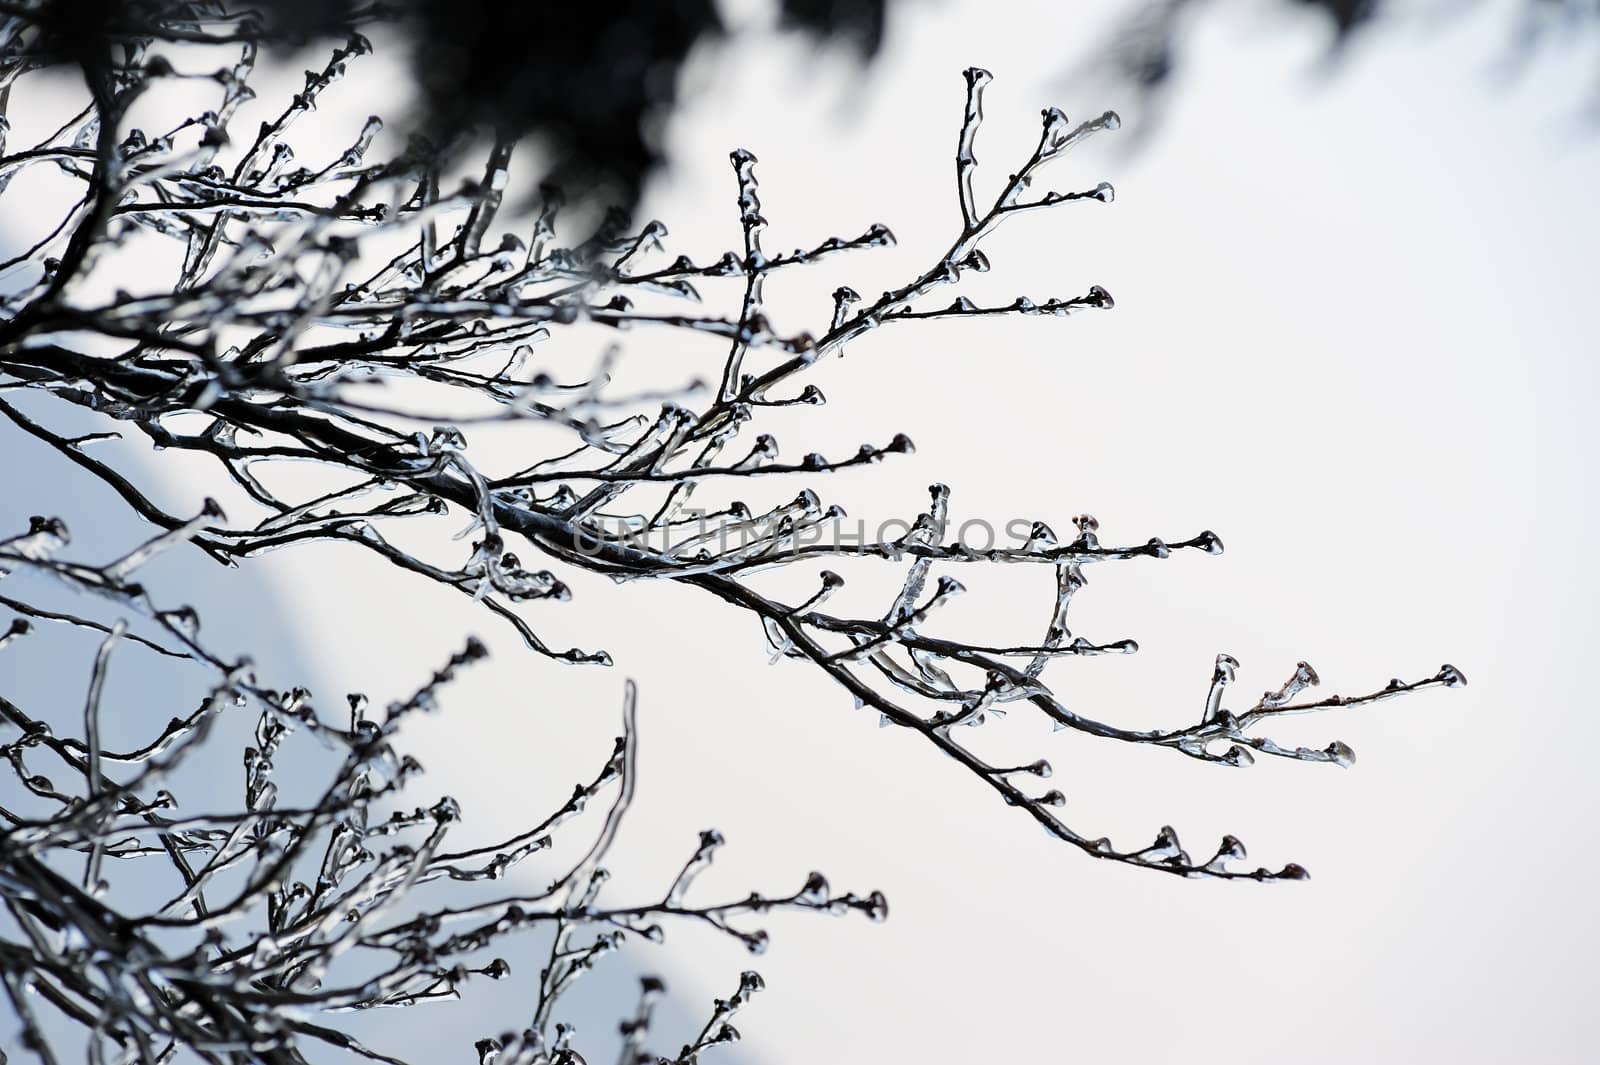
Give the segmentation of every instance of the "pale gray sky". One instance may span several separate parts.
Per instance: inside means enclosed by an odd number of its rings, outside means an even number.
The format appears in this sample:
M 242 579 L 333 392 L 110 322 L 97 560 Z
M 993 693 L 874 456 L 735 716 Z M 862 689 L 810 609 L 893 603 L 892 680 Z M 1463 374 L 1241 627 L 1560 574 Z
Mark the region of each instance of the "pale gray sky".
M 919 453 L 817 488 L 866 519 L 914 515 L 931 480 L 950 483 L 956 519 L 1098 515 L 1107 542 L 1217 530 L 1228 551 L 1097 569 L 1073 611 L 1091 637 L 1140 639 L 1138 656 L 1053 665 L 1054 686 L 1070 706 L 1132 726 L 1176 725 L 1197 714 L 1218 651 L 1241 660 L 1240 693 L 1276 687 L 1302 657 L 1340 690 L 1361 691 L 1456 663 L 1472 685 L 1293 724 L 1288 740 L 1355 747 L 1354 768 L 1274 762 L 1239 772 L 1060 732 L 1019 714 L 989 727 L 991 748 L 1053 761 L 1069 824 L 1131 844 L 1172 823 L 1194 848 L 1232 831 L 1262 864 L 1303 863 L 1314 879 L 1284 886 L 1194 882 L 1098 864 L 1050 840 L 973 780 L 875 721 L 803 665 L 767 665 L 756 625 L 680 590 L 575 579 L 576 601 L 530 612 L 553 643 L 607 647 L 619 668 L 573 671 L 524 657 L 478 613 L 332 549 L 264 561 L 287 600 L 318 604 L 290 620 L 312 676 L 331 691 L 393 676 L 394 695 L 473 630 L 499 652 L 417 730 L 433 787 L 456 793 L 476 829 L 511 828 L 605 754 L 625 676 L 640 681 L 644 757 L 638 805 L 619 842 L 617 884 L 671 876 L 703 827 L 718 826 L 730 840 L 704 890 L 790 889 L 815 867 L 841 888 L 885 890 L 893 908 L 888 923 L 775 917 L 762 969 L 770 988 L 741 1019 L 744 1061 L 791 1063 L 1592 1061 L 1581 1025 L 1595 991 L 1594 709 L 1589 676 L 1597 573 L 1591 489 L 1600 133 L 1583 125 L 1594 57 L 1555 52 L 1518 80 L 1501 77 L 1504 3 L 1463 20 L 1379 33 L 1326 73 L 1312 23 L 1209 22 L 1158 132 L 1130 153 L 1106 138 L 1056 168 L 1063 189 L 1113 181 L 1118 199 L 1014 221 L 995 241 L 973 298 L 1070 296 L 1100 282 L 1118 298 L 1112 314 L 902 328 L 869 336 L 813 377 L 832 402 L 779 423 L 791 454 L 911 434 Z M 797 44 L 763 36 L 698 71 L 699 94 L 669 131 L 675 165 L 644 205 L 695 256 L 737 241 L 728 149 L 756 151 L 773 247 L 890 224 L 899 248 L 843 260 L 803 289 L 772 288 L 780 326 L 813 323 L 838 283 L 869 294 L 926 266 L 955 227 L 953 156 L 965 65 L 991 69 L 980 190 L 1032 150 L 1039 107 L 1057 103 L 1076 117 L 1118 106 L 1132 129 L 1147 119 L 1109 88 L 1063 77 L 1099 37 L 1106 7 L 1079 23 L 1052 4 L 943 3 L 899 10 L 884 57 L 864 74 Z M 665 970 L 691 1016 L 751 962 L 737 947 L 684 928 L 635 961 Z M 965 631 L 1046 621 L 1048 575 L 961 573 L 971 593 L 940 619 Z M 426 1034 L 466 1006 L 382 1018 Z M 372 608 L 373 632 L 350 626 L 354 602 Z M 492 728 L 527 740 L 522 744 L 479 742 Z M 349 111 L 382 109 L 382 88 Z

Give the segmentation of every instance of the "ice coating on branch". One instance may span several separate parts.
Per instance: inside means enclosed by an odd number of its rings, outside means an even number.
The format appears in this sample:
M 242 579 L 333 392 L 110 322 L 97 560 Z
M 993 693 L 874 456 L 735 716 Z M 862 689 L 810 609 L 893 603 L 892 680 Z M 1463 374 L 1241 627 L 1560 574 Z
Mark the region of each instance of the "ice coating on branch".
M 577 233 L 555 190 L 540 190 L 536 218 L 506 219 L 515 141 L 490 137 L 472 159 L 443 158 L 420 140 L 383 159 L 375 118 L 334 158 L 294 150 L 299 128 L 366 43 L 348 42 L 256 130 L 233 120 L 248 95 L 254 48 L 213 78 L 215 110 L 138 130 L 86 113 L 26 157 L 86 186 L 87 206 L 39 246 L 27 281 L 0 296 L 11 339 L 0 344 L 0 417 L 109 486 L 153 531 L 111 563 L 64 562 L 66 527 L 44 517 L 0 540 L 0 578 L 27 571 L 116 608 L 107 620 L 7 599 L 0 653 L 17 658 L 37 625 L 70 625 L 95 641 L 91 677 L 115 654 L 153 654 L 209 672 L 213 695 L 133 752 L 102 746 L 96 698 L 85 708 L 83 738 L 58 738 L 20 707 L 12 765 L 20 788 L 55 814 L 17 829 L 22 898 L 68 930 L 69 950 L 98 952 L 77 999 L 126 1022 L 124 988 L 139 986 L 128 945 L 66 909 L 39 856 L 58 847 L 83 866 L 81 898 L 114 909 L 118 865 L 170 863 L 171 893 L 152 920 L 190 938 L 171 1001 L 141 1001 L 170 1041 L 234 1015 L 244 1027 L 203 1034 L 284 1052 L 308 1017 L 457 996 L 478 977 L 528 980 L 529 1027 L 478 1043 L 482 1061 L 550 1065 L 575 1036 L 558 1018 L 569 985 L 633 940 L 659 941 L 675 923 L 708 925 L 757 953 L 768 944 L 762 916 L 779 908 L 886 918 L 883 895 L 840 893 L 814 873 L 789 894 L 721 894 L 703 874 L 724 844 L 706 831 L 673 881 L 643 889 L 606 871 L 639 776 L 635 692 L 625 686 L 622 739 L 600 769 L 555 810 L 510 838 L 453 850 L 463 809 L 451 799 L 406 797 L 424 771 L 398 744 L 415 716 L 449 712 L 451 678 L 485 654 L 469 641 L 405 694 L 352 700 L 327 717 L 310 691 L 266 689 L 245 664 L 205 649 L 197 614 L 141 586 L 161 551 L 199 551 L 225 565 L 304 543 L 364 554 L 427 590 L 461 597 L 530 651 L 560 664 L 610 664 L 585 632 L 547 643 L 581 571 L 621 583 L 656 581 L 753 616 L 778 672 L 811 669 L 869 712 L 839 727 L 888 730 L 867 742 L 921 745 L 998 797 L 996 816 L 1028 817 L 1052 839 L 1094 859 L 1187 878 L 1303 879 L 1301 866 L 1246 868 L 1238 839 L 1190 853 L 1173 827 L 1115 842 L 1090 835 L 1090 814 L 1038 782 L 1055 776 L 1047 757 L 987 762 L 972 737 L 1028 719 L 1093 740 L 1161 748 L 1221 767 L 1246 767 L 1259 756 L 1350 766 L 1354 752 L 1336 738 L 1305 748 L 1274 739 L 1280 714 L 1353 709 L 1416 690 L 1465 684 L 1454 666 L 1362 695 L 1316 697 L 1318 677 L 1305 663 L 1253 705 L 1238 696 L 1239 662 L 1219 655 L 1202 710 L 1155 716 L 1162 728 L 1122 723 L 1051 688 L 1081 657 L 1133 653 L 1138 644 L 1078 611 L 1090 567 L 1221 553 L 1215 533 L 1133 534 L 1083 513 L 1059 536 L 1072 501 L 1046 491 L 1016 520 L 964 510 L 962 485 L 933 484 L 919 514 L 871 494 L 858 532 L 820 490 L 825 476 L 879 476 L 915 451 L 894 425 L 860 424 L 842 447 L 817 442 L 818 377 L 833 355 L 881 359 L 880 330 L 980 329 L 988 317 L 1022 317 L 1031 331 L 1115 303 L 1103 286 L 986 301 L 963 287 L 1009 267 L 987 238 L 1008 217 L 1061 218 L 1115 201 L 1112 185 L 1071 170 L 1070 146 L 1121 124 L 1111 111 L 1079 124 L 1047 108 L 1037 146 L 1012 148 L 1021 163 L 980 172 L 978 144 L 990 74 L 971 68 L 955 147 L 956 207 L 936 258 L 908 263 L 882 224 L 846 238 L 793 225 L 775 184 L 765 205 L 754 154 L 731 152 L 729 248 L 674 255 L 666 225 L 615 213 Z M 211 505 L 170 513 L 95 435 L 69 438 L 54 422 L 56 402 L 201 463 L 230 493 L 230 517 Z M 229 807 L 181 804 L 162 778 L 201 745 L 215 717 L 252 713 L 242 792 Z M 904 271 L 874 298 L 830 277 L 809 306 L 766 300 L 766 287 L 871 251 Z M 897 373 L 950 375 L 971 435 L 1004 431 L 983 419 L 1034 377 L 996 385 L 975 368 L 914 359 Z M 88 283 L 137 236 L 174 243 L 173 269 L 108 302 Z M 966 601 L 991 595 L 990 564 L 1027 567 L 1035 582 L 1013 602 L 1024 635 L 986 636 Z M 531 928 L 554 941 L 538 980 L 476 952 Z M 761 984 L 748 973 L 683 1055 L 739 1037 L 728 1018 Z M 301 806 L 295 749 L 302 742 L 334 755 L 325 793 Z M 636 380 L 661 336 L 695 362 L 678 383 Z M 526 857 L 555 864 L 559 839 L 584 834 L 575 856 L 531 895 L 515 885 Z M 624 1040 L 642 1048 L 661 982 L 645 980 Z M 424 893 L 461 882 L 504 891 L 456 908 Z M 1070 493 L 1075 451 L 1039 458 L 1040 477 Z M 168 71 L 137 53 L 115 75 L 131 82 Z M 480 434 L 513 433 L 515 457 L 499 462 Z M 56 946 L 32 979 L 79 970 Z M 371 980 L 340 983 L 344 955 L 370 962 Z M 829 566 L 884 570 L 848 585 Z M 877 413 L 846 398 L 823 416 Z M 257 893 L 231 910 L 233 875 Z M 221 32 L 199 8 L 185 32 Z M 9 402 L 23 388 L 47 411 Z

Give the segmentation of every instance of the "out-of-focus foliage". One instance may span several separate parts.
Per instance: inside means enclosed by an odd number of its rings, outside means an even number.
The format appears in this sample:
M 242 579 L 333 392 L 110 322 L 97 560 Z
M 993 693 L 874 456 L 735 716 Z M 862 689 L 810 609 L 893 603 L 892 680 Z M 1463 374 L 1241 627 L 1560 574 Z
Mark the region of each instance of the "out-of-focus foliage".
M 500 0 L 260 0 L 238 26 L 258 39 L 284 44 L 307 44 L 343 36 L 379 19 L 396 23 L 410 38 L 412 72 L 423 113 L 406 117 L 434 141 L 447 145 L 465 131 L 481 129 L 511 137 L 533 136 L 549 158 L 545 179 L 579 190 L 597 190 L 607 201 L 628 207 L 636 201 L 644 179 L 663 161 L 658 131 L 676 102 L 681 68 L 695 46 L 722 38 L 723 25 L 714 0 L 616 0 L 588 3 L 513 3 Z M 54 0 L 35 6 L 30 17 L 47 31 L 31 47 L 54 62 L 96 62 L 115 44 L 133 39 L 177 39 L 174 15 L 208 6 L 179 0 Z M 883 0 L 782 0 L 784 25 L 820 38 L 840 40 L 871 56 L 881 43 L 885 14 Z
M 303 44 L 345 35 L 377 19 L 395 20 L 411 37 L 412 72 L 422 112 L 408 117 L 429 137 L 446 146 L 474 128 L 534 140 L 547 157 L 545 179 L 627 208 L 636 203 L 644 182 L 665 161 L 659 132 L 679 99 L 681 68 L 696 46 L 723 40 L 725 31 L 715 0 L 623 0 L 577 4 L 511 3 L 490 0 L 260 0 L 249 31 L 274 42 Z M 1155 100 L 1185 63 L 1185 27 L 1228 5 L 1229 0 L 1135 0 L 1113 37 L 1094 53 L 1096 64 Z M 118 41 L 161 34 L 174 12 L 206 5 L 177 0 L 49 0 L 35 17 L 52 31 L 45 46 L 56 59 L 79 62 Z M 868 61 L 878 53 L 893 17 L 916 19 L 918 0 L 778 0 L 781 24 L 822 40 L 846 43 Z M 1335 51 L 1359 34 L 1381 29 L 1402 11 L 1396 0 L 1275 0 L 1276 8 L 1313 11 L 1325 17 Z M 1600 0 L 1525 0 L 1528 9 L 1515 44 L 1529 50 L 1548 37 L 1600 30 Z M 1064 6 L 1059 15 L 1064 30 L 1072 12 Z
M 1187 35 L 1192 25 L 1225 9 L 1239 10 L 1249 0 L 1136 0 L 1103 49 L 1097 50 L 1090 61 L 1157 101 L 1187 67 Z M 1399 0 L 1274 0 L 1257 8 L 1264 13 L 1305 12 L 1315 14 L 1327 26 L 1330 51 L 1336 59 L 1353 41 L 1400 23 L 1404 16 L 1445 22 L 1480 5 L 1418 5 Z M 1519 0 L 1523 11 L 1512 27 L 1511 51 L 1524 59 L 1533 58 L 1545 43 L 1577 37 L 1600 38 L 1600 0 Z

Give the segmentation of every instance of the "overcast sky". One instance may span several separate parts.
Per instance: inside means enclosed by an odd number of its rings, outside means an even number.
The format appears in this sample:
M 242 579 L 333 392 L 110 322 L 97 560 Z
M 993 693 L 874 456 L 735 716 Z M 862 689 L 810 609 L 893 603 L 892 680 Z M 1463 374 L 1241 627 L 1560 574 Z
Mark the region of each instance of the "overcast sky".
M 1300 861 L 1313 879 L 1280 886 L 1189 881 L 1095 863 L 1044 835 L 957 768 L 873 720 L 802 664 L 767 664 L 756 624 L 680 590 L 574 579 L 575 601 L 530 612 L 552 643 L 606 647 L 618 669 L 564 669 L 523 656 L 477 612 L 331 549 L 263 561 L 283 604 L 282 662 L 331 692 L 359 686 L 392 698 L 476 630 L 498 653 L 416 731 L 434 787 L 457 795 L 475 832 L 512 829 L 606 755 L 625 676 L 641 683 L 642 770 L 638 807 L 619 840 L 617 884 L 662 882 L 712 825 L 730 842 L 700 886 L 709 894 L 792 889 L 815 867 L 841 888 L 887 892 L 889 922 L 774 917 L 762 969 L 770 988 L 742 1018 L 742 1061 L 772 1063 L 1584 1061 L 1596 953 L 1592 659 L 1597 568 L 1591 483 L 1600 133 L 1582 122 L 1593 91 L 1593 55 L 1553 51 L 1519 78 L 1504 76 L 1505 8 L 1374 34 L 1329 71 L 1314 21 L 1220 17 L 1205 25 L 1156 129 L 1119 88 L 1067 76 L 1101 37 L 1106 9 L 1079 24 L 1050 5 L 950 3 L 898 7 L 884 56 L 870 69 L 758 31 L 690 72 L 697 91 L 668 134 L 674 164 L 644 205 L 695 258 L 737 243 L 728 149 L 756 151 L 774 248 L 889 223 L 901 240 L 773 297 L 779 327 L 813 328 L 836 284 L 870 294 L 923 270 L 956 226 L 952 161 L 966 65 L 992 70 L 978 182 L 992 191 L 1034 146 L 1039 108 L 1055 103 L 1076 117 L 1119 107 L 1135 151 L 1106 137 L 1056 167 L 1055 188 L 1117 187 L 1113 206 L 1088 203 L 1011 222 L 988 250 L 995 268 L 966 291 L 979 301 L 1076 295 L 1098 282 L 1117 297 L 1114 313 L 885 329 L 814 375 L 831 403 L 780 422 L 788 455 L 911 434 L 918 454 L 848 477 L 822 493 L 864 519 L 914 516 L 932 480 L 950 483 L 956 520 L 1097 516 L 1108 543 L 1218 531 L 1228 551 L 1099 567 L 1073 610 L 1091 639 L 1138 638 L 1138 656 L 1055 664 L 1048 676 L 1069 706 L 1133 727 L 1175 726 L 1198 715 L 1216 653 L 1241 660 L 1240 694 L 1277 687 L 1302 657 L 1348 693 L 1458 665 L 1471 686 L 1294 723 L 1279 738 L 1319 747 L 1338 737 L 1358 752 L 1353 769 L 1279 762 L 1236 771 L 1062 732 L 1020 713 L 987 727 L 986 748 L 1052 760 L 1070 825 L 1132 846 L 1172 823 L 1195 851 L 1231 831 L 1267 866 Z M 631 962 L 666 972 L 679 1003 L 666 1017 L 669 1044 L 751 961 L 736 946 L 684 929 Z M 943 624 L 1042 631 L 1051 602 L 1050 575 L 971 572 Z M 389 1015 L 367 1026 L 428 1048 L 471 1004 Z M 351 79 L 350 115 L 383 108 L 386 89 Z M 479 1004 L 515 1009 L 534 973 L 525 971 Z M 370 629 L 350 625 L 354 602 L 370 606 Z

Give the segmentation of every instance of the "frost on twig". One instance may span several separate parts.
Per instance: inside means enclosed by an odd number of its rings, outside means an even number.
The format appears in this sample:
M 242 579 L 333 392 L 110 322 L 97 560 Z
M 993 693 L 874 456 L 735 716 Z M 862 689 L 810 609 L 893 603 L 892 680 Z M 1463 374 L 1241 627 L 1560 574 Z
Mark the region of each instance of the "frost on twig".
M 443 844 L 456 812 L 448 801 L 374 826 L 366 804 L 396 794 L 416 768 L 392 746 L 401 720 L 432 703 L 434 683 L 378 721 L 357 706 L 349 726 L 331 724 L 301 692 L 270 692 L 198 644 L 192 617 L 156 610 L 131 577 L 154 552 L 194 549 L 225 565 L 297 544 L 333 542 L 478 602 L 539 656 L 569 664 L 610 664 L 609 654 L 537 631 L 526 606 L 569 599 L 571 571 L 675 582 L 747 615 L 775 657 L 807 663 L 878 719 L 944 756 L 1059 840 L 1104 861 L 1188 877 L 1299 879 L 1301 866 L 1249 867 L 1237 838 L 1192 852 L 1166 827 L 1148 844 L 1115 844 L 1063 815 L 1064 794 L 1037 788 L 1050 763 L 991 764 L 968 745 L 973 729 L 1025 709 L 1063 729 L 1239 768 L 1259 755 L 1349 765 L 1348 746 L 1296 747 L 1271 738 L 1284 715 L 1361 706 L 1423 688 L 1464 683 L 1450 665 L 1355 696 L 1313 697 L 1309 665 L 1244 710 L 1223 705 L 1238 663 L 1221 655 L 1199 719 L 1181 727 L 1131 727 L 1066 707 L 1044 678 L 1060 659 L 1135 652 L 1134 640 L 1077 634 L 1068 610 L 1095 564 L 1222 550 L 1215 533 L 1107 544 L 1087 514 L 1065 540 L 1039 521 L 1016 543 L 976 549 L 950 536 L 952 491 L 940 483 L 900 536 L 852 541 L 827 535 L 844 514 L 810 487 L 769 508 L 732 500 L 693 510 L 690 499 L 762 479 L 803 479 L 910 454 L 909 438 L 871 425 L 854 453 L 783 458 L 777 438 L 756 428 L 770 407 L 825 405 L 807 370 L 854 343 L 913 320 L 1072 315 L 1113 307 L 1103 287 L 981 305 L 959 290 L 967 274 L 991 271 L 985 240 L 1011 216 L 1097 208 L 1115 198 L 1109 183 L 1054 183 L 1073 146 L 1119 128 L 1111 111 L 1078 123 L 1047 108 L 1037 143 L 997 180 L 977 160 L 988 72 L 970 69 L 955 151 L 959 223 L 944 252 L 874 299 L 842 284 L 810 328 L 768 317 L 767 285 L 895 240 L 881 224 L 854 236 L 805 235 L 795 251 L 778 251 L 753 154 L 731 153 L 739 244 L 707 262 L 666 251 L 667 227 L 617 216 L 574 236 L 551 189 L 533 220 L 508 220 L 503 211 L 516 143 L 496 138 L 472 176 L 455 180 L 440 147 L 418 141 L 385 156 L 376 117 L 335 157 L 300 161 L 291 134 L 370 47 L 353 37 L 256 133 L 235 128 L 259 49 L 219 7 L 186 4 L 86 70 L 90 98 L 74 121 L 35 144 L 0 156 L 0 187 L 29 167 L 52 167 L 74 186 L 77 207 L 5 267 L 23 279 L 0 295 L 0 416 L 101 481 L 154 530 L 148 542 L 106 567 L 59 562 L 62 527 L 46 520 L 0 544 L 5 569 L 35 568 L 102 593 L 161 630 L 153 636 L 10 597 L 6 654 L 33 622 L 67 622 L 102 637 L 102 652 L 189 656 L 216 675 L 213 698 L 126 759 L 133 775 L 95 741 L 96 699 L 87 699 L 84 740 L 55 739 L 5 703 L 20 738 L 5 748 L 23 786 L 58 809 L 4 828 L 4 896 L 33 945 L 7 944 L 6 988 L 23 1004 L 41 996 L 138 1059 L 175 1043 L 328 1041 L 386 1061 L 309 1018 L 320 1012 L 435 999 L 475 974 L 454 959 L 529 925 L 548 928 L 552 942 L 526 1029 L 479 1044 L 485 1062 L 569 1061 L 574 1053 L 555 1018 L 561 992 L 628 936 L 654 937 L 665 919 L 707 924 L 759 951 L 766 937 L 751 921 L 775 907 L 884 915 L 882 896 L 837 895 L 816 875 L 792 894 L 690 904 L 691 882 L 721 842 L 710 832 L 658 899 L 610 904 L 602 861 L 632 793 L 633 728 L 600 774 L 550 819 L 497 847 L 450 853 Z M 545 845 L 546 833 L 602 790 L 614 789 L 611 810 L 588 852 L 546 892 L 391 919 L 390 902 L 438 882 L 494 879 Z M 242 805 L 233 815 L 179 818 L 146 789 L 203 740 L 208 720 L 242 705 L 261 715 Z M 943 637 L 937 616 L 986 565 L 1037 567 L 1042 631 L 1035 642 L 991 644 Z M 233 503 L 187 515 L 165 511 L 104 444 L 116 432 L 208 460 Z M 132 921 L 100 901 L 98 873 L 114 858 L 167 856 L 184 884 L 156 914 Z M 273 805 L 275 753 L 291 730 L 318 737 L 344 759 L 321 801 L 293 811 Z M 666 391 L 623 387 L 633 351 L 666 334 L 697 346 L 706 363 L 696 380 Z M 131 105 L 151 84 L 175 77 L 212 86 L 213 107 L 145 130 L 130 124 Z M 94 284 L 150 235 L 177 243 L 179 265 L 108 301 Z M 842 558 L 864 559 L 900 573 L 898 594 L 870 610 L 844 607 L 843 577 L 819 565 Z M 12 12 L 0 37 L 0 103 L 18 106 L 41 28 Z M 139 993 L 75 967 L 51 934 L 83 924 L 92 945 L 157 982 Z M 550 369 L 549 352 L 600 330 L 616 340 L 586 377 Z M 511 464 L 474 453 L 468 441 L 487 426 L 512 426 L 537 443 Z M 679 1061 L 732 1037 L 727 1018 L 759 984 L 748 978 Z M 329 976 L 352 951 L 387 959 L 378 977 L 346 986 Z M 47 752 L 84 780 L 77 792 L 59 790 L 24 765 Z M 99 415 L 108 431 L 69 437 L 58 425 L 62 403 Z M 65 882 L 41 857 L 64 849 L 86 855 L 85 883 Z M 419 550 L 410 528 L 451 517 L 457 540 Z M 767 574 L 814 568 L 813 592 L 780 596 Z M 624 1042 L 637 1056 L 658 986 L 647 985 Z M 319 469 L 319 489 L 291 491 L 276 471 L 290 463 Z M 140 937 L 155 928 L 198 936 L 181 956 Z M 313 846 L 325 846 L 320 873 L 304 883 L 285 874 Z M 229 921 L 248 912 L 268 923 L 257 939 L 227 939 Z M 217 70 L 188 49 L 207 44 L 234 57 Z M 245 871 L 242 888 L 219 889 L 222 869 Z M 471 644 L 435 680 L 480 656 Z

